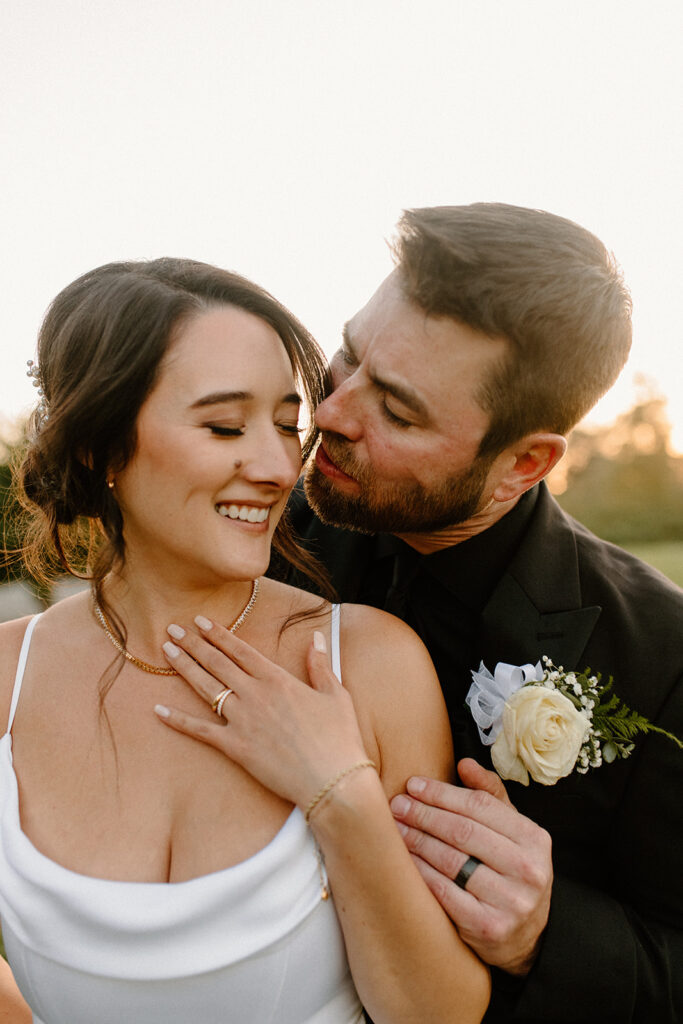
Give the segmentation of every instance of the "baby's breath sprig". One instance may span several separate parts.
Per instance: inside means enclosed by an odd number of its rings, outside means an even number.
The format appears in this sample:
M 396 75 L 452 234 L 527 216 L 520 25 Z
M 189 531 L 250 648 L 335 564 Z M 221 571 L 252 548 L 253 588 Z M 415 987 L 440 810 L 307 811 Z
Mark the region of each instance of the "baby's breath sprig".
M 583 672 L 565 672 L 562 666 L 556 667 L 548 656 L 543 656 L 543 678 L 526 684 L 556 689 L 569 699 L 576 708 L 587 720 L 587 732 L 576 763 L 576 770 L 584 775 L 591 768 L 598 768 L 603 762 L 610 763 L 619 758 L 629 757 L 634 748 L 634 740 L 638 734 L 657 733 L 667 737 L 683 749 L 683 742 L 676 736 L 650 722 L 647 718 L 625 705 L 613 691 L 613 676 L 604 684 L 600 673 L 591 674 L 590 667 Z

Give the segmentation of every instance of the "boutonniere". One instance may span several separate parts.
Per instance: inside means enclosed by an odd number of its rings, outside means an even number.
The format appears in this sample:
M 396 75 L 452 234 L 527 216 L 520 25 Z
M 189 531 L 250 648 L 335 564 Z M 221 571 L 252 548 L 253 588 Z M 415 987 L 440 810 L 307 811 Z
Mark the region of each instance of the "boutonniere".
M 491 746 L 491 755 L 494 767 L 501 778 L 529 785 L 529 777 L 544 785 L 552 785 L 575 769 L 582 774 L 618 758 L 627 758 L 634 748 L 633 740 L 640 733 L 656 732 L 665 735 L 683 748 L 680 740 L 629 708 L 612 692 L 613 678 L 604 684 L 599 673 L 565 671 L 562 667 L 557 668 L 546 655 L 535 665 L 516 666 L 498 663 L 492 675 L 482 662 L 478 671 L 472 671 L 473 682 L 466 698 L 483 743 Z

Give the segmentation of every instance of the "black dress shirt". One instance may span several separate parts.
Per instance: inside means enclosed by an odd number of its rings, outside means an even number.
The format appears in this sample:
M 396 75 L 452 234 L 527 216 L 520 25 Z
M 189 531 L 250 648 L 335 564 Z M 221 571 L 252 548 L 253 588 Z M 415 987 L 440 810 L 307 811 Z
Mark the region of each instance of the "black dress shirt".
M 374 539 L 374 557 L 367 562 L 367 570 L 356 593 L 350 598 L 342 594 L 343 598 L 385 609 L 401 618 L 416 631 L 429 650 L 442 686 L 449 713 L 457 756 L 474 752 L 481 758 L 481 744 L 472 749 L 474 734 L 469 714 L 463 712 L 464 698 L 471 681 L 471 671 L 479 667 L 481 649 L 478 638 L 481 612 L 525 534 L 537 500 L 537 488 L 525 493 L 513 509 L 487 530 L 467 540 L 431 554 L 422 555 L 397 537 L 379 533 Z

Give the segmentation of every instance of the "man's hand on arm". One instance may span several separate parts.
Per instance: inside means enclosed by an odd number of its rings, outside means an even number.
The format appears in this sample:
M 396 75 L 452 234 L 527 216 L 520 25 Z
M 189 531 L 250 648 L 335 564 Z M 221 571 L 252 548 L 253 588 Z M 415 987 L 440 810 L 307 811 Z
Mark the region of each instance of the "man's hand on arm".
M 514 809 L 498 776 L 482 768 L 471 758 L 459 762 L 458 770 L 463 786 L 459 787 L 432 780 L 409 780 L 408 795 L 395 797 L 391 806 L 406 843 L 426 883 L 456 925 L 462 937 L 486 963 L 517 975 L 526 975 L 533 964 L 548 917 L 553 876 L 550 837 L 546 831 Z M 470 856 L 481 860 L 463 890 L 452 881 Z

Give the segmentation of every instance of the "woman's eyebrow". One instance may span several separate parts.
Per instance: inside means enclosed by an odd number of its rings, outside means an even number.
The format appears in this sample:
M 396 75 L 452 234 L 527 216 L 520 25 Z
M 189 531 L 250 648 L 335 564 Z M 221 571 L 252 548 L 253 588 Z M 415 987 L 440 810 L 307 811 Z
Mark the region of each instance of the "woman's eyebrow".
M 213 392 L 201 397 L 191 404 L 190 408 L 199 408 L 212 405 L 226 403 L 252 400 L 254 397 L 253 393 L 245 391 L 222 391 L 218 392 Z
M 201 408 L 214 405 L 254 400 L 254 393 L 247 391 L 220 391 L 218 392 L 213 392 L 201 397 L 191 404 L 190 408 Z M 285 395 L 281 400 L 282 404 L 301 405 L 302 400 L 299 394 L 294 391 Z

